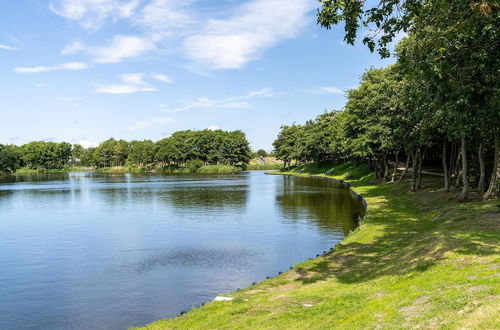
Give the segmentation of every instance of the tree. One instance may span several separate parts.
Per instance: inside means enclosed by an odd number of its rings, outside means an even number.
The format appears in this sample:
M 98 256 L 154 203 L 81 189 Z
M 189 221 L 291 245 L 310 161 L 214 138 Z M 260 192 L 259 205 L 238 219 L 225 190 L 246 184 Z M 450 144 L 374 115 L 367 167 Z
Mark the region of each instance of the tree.
M 372 51 L 376 49 L 382 57 L 389 57 L 388 45 L 398 33 L 405 32 L 409 34 L 408 41 L 403 42 L 398 52 L 398 60 L 405 68 L 405 77 L 408 81 L 407 102 L 412 108 L 417 110 L 418 121 L 425 128 L 422 133 L 434 129 L 441 135 L 443 152 L 443 165 L 445 173 L 445 190 L 449 189 L 448 165 L 446 158 L 447 140 L 460 144 L 461 167 L 462 185 L 461 201 L 467 200 L 469 189 L 469 171 L 471 150 L 475 142 L 471 136 L 483 135 L 492 137 L 484 139 L 491 142 L 497 139 L 497 127 L 500 120 L 498 97 L 499 79 L 499 50 L 498 34 L 500 25 L 499 6 L 498 1 L 488 0 L 472 0 L 460 1 L 438 0 L 383 0 L 371 3 L 355 0 L 324 0 L 318 15 L 318 22 L 327 29 L 341 22 L 345 22 L 345 40 L 353 45 L 360 27 L 371 29 L 371 33 L 362 40 Z M 480 165 L 479 186 L 485 181 L 484 146 L 481 142 L 478 151 Z M 491 177 L 496 175 L 498 165 L 494 165 Z M 498 160 L 497 147 L 493 158 Z M 423 154 L 418 147 L 417 155 Z M 427 134 L 419 134 L 423 138 Z
M 20 166 L 20 158 L 19 153 L 16 146 L 10 145 L 4 145 L 0 144 L 0 171 L 7 173 L 14 173 Z
M 268 155 L 268 153 L 263 149 L 259 149 L 256 153 L 257 156 L 260 157 L 267 157 Z
M 152 164 L 155 159 L 155 144 L 150 140 L 146 140 L 142 141 L 131 141 L 127 161 L 127 163 L 134 165 L 141 165 Z

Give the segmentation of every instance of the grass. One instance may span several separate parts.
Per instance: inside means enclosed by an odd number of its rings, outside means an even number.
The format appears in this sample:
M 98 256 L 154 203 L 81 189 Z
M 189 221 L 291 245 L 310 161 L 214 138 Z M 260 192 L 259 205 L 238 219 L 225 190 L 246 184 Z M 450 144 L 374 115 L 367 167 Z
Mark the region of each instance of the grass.
M 261 162 L 260 158 L 252 158 L 246 168 L 248 170 L 278 170 L 282 168 L 283 166 L 283 162 L 279 160 L 278 160 L 274 157 L 266 156 L 268 157 L 264 157 L 265 163 Z
M 59 169 L 33 169 L 23 168 L 17 169 L 17 171 L 12 175 L 40 174 L 60 173 L 75 172 L 85 172 L 94 171 L 94 168 L 92 167 L 74 166 L 76 167 L 66 167 Z
M 408 192 L 408 182 L 382 184 L 374 182 L 367 168 L 346 164 L 338 166 L 320 164 L 302 166 L 282 174 L 330 176 L 323 173 L 331 170 L 331 177 L 344 180 L 348 176 L 354 190 L 368 201 L 368 212 L 361 225 L 331 252 L 318 258 L 301 263 L 279 276 L 229 295 L 237 299 L 226 302 L 212 302 L 179 317 L 153 323 L 145 329 L 237 329 L 241 328 L 290 329 L 376 329 L 380 328 L 395 329 L 430 328 L 459 329 L 499 329 L 500 297 L 500 261 L 498 243 L 500 239 L 500 200 L 481 202 L 478 195 L 472 194 L 471 202 L 460 204 L 456 202 L 457 193 L 444 193 L 438 177 L 424 176 L 421 191 L 412 194 Z
M 248 165 L 246 169 L 249 170 L 278 170 L 282 168 L 283 166 L 282 164 L 274 163 L 270 164 L 252 164 Z
M 237 173 L 242 171 L 241 167 L 232 166 L 228 165 L 205 165 L 197 169 L 197 173 L 204 173 L 208 174 L 219 173 L 219 174 L 226 173 Z

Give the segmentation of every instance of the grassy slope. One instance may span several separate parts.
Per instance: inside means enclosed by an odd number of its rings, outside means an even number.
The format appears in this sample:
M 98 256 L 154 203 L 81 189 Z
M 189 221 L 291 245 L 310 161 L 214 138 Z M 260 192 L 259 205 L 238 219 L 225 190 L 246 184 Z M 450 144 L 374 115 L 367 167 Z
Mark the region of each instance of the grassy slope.
M 213 302 L 175 319 L 159 321 L 149 325 L 147 329 L 268 328 L 280 329 L 303 328 L 321 329 L 328 328 L 350 329 L 399 328 L 464 328 L 499 329 L 500 323 L 496 316 L 500 311 L 499 259 L 500 200 L 480 202 L 475 195 L 470 203 L 456 204 L 456 194 L 442 192 L 438 178 L 424 177 L 423 190 L 414 194 L 407 193 L 408 183 L 376 184 L 367 176 L 361 177 L 364 170 L 343 165 L 333 169 L 333 177 L 343 179 L 347 172 L 354 174 L 353 186 L 355 191 L 363 195 L 368 203 L 368 214 L 359 228 L 343 241 L 332 253 L 300 264 L 282 275 L 229 295 L 238 299 L 228 302 Z M 299 175 L 323 173 L 332 167 L 307 167 Z

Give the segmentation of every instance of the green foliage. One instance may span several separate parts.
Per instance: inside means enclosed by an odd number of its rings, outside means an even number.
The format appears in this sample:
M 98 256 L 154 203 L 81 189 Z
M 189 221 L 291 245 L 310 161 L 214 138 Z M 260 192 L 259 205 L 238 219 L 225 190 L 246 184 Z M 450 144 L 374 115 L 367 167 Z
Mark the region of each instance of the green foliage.
M 35 141 L 23 145 L 20 150 L 21 160 L 22 166 L 31 169 L 61 169 L 68 165 L 71 156 L 72 150 L 71 144 L 64 142 L 60 143 L 40 141 Z
M 7 173 L 13 173 L 19 168 L 20 164 L 20 160 L 18 147 L 11 145 L 4 145 L 0 144 L 0 171 Z
M 145 165 L 154 163 L 155 159 L 155 143 L 149 140 L 145 140 L 143 141 L 130 141 L 130 147 L 128 155 L 127 162 L 132 165 Z
M 158 167 L 158 172 L 183 172 L 185 167 L 188 171 L 195 172 L 202 171 L 205 165 L 222 166 L 206 169 L 209 172 L 224 172 L 231 173 L 240 171 L 250 160 L 251 151 L 245 135 L 242 131 L 203 130 L 197 131 L 188 130 L 173 133 L 171 137 L 163 139 L 155 143 L 149 140 L 128 142 L 124 140 L 109 139 L 101 143 L 95 148 L 84 148 L 80 145 L 72 145 L 65 142 L 59 143 L 39 141 L 30 142 L 20 147 L 0 145 L 0 172 L 12 173 L 21 167 L 27 170 L 43 171 L 50 170 L 62 170 L 70 166 L 94 167 L 100 172 L 124 172 L 141 173 L 151 171 Z
M 353 45 L 360 27 L 373 27 L 374 35 L 368 35 L 363 41 L 373 51 L 376 47 L 383 58 L 388 56 L 388 46 L 398 33 L 407 32 L 407 36 L 397 45 L 397 63 L 388 67 L 366 71 L 358 87 L 348 91 L 345 109 L 339 113 L 327 113 L 303 125 L 283 126 L 274 144 L 276 155 L 289 165 L 292 159 L 303 163 L 328 160 L 343 161 L 347 160 L 374 161 L 378 177 L 385 180 L 388 175 L 388 156 L 396 158 L 402 152 L 412 157 L 412 191 L 417 187 L 415 172 L 420 171 L 424 156 L 436 161 L 451 146 L 453 151 L 449 158 L 442 156 L 445 186 L 449 187 L 450 176 L 459 177 L 463 188 L 462 201 L 467 198 L 471 173 L 480 178 L 478 186 L 485 186 L 486 168 L 491 178 L 487 198 L 495 192 L 500 196 L 500 186 L 497 179 L 500 175 L 498 143 L 500 136 L 499 86 L 500 58 L 500 6 L 497 1 L 401 0 L 383 0 L 372 2 L 352 0 L 324 0 L 317 21 L 326 28 L 345 22 L 345 39 Z M 470 160 L 471 156 L 479 158 L 479 168 Z M 460 163 L 460 170 L 454 165 Z
M 268 155 L 268 154 L 265 150 L 261 149 L 259 149 L 256 153 L 257 156 L 260 157 L 267 157 Z
M 168 164 L 172 163 L 178 166 L 192 160 L 198 160 L 206 164 L 214 165 L 218 164 L 229 165 L 243 165 L 249 162 L 251 155 L 251 151 L 247 140 L 244 133 L 240 131 L 227 132 L 220 130 L 208 130 L 194 131 L 188 130 L 184 131 L 175 132 L 171 137 L 158 141 L 156 145 L 156 160 L 161 163 Z
M 186 162 L 186 167 L 193 173 L 197 172 L 199 168 L 201 168 L 204 164 L 205 163 L 201 160 L 197 159 L 191 159 Z

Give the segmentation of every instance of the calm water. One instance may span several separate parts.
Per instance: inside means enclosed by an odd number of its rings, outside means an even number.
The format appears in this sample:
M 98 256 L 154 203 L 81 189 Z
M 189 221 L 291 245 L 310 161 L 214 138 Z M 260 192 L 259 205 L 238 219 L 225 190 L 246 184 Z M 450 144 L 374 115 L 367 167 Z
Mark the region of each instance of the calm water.
M 355 227 L 355 220 L 361 211 L 360 204 L 352 199 L 347 191 L 329 180 L 265 175 L 261 172 L 246 172 L 236 175 L 144 176 L 79 173 L 0 179 L 0 226 L 0 329 L 122 329 L 173 316 L 198 304 L 211 300 L 218 294 L 226 293 L 272 276 L 333 246 Z

